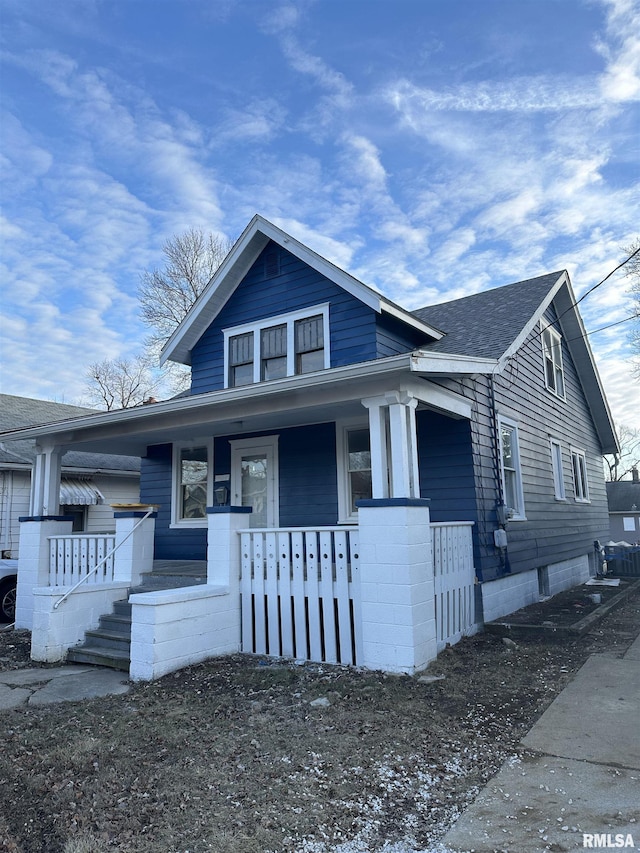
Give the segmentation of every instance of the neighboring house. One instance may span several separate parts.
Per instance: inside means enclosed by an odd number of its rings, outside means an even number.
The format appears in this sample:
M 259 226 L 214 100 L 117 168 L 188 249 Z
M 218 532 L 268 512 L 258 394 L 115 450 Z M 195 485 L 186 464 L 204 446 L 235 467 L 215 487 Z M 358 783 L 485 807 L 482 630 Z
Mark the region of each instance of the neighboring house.
M 640 478 L 636 467 L 632 471 L 632 480 L 623 480 L 606 483 L 609 508 L 610 538 L 611 542 L 626 542 L 632 545 L 640 544 Z
M 158 507 L 154 536 L 156 560 L 208 560 L 208 595 L 227 596 L 228 607 L 194 592 L 194 600 L 134 597 L 133 618 L 156 624 L 156 634 L 132 630 L 131 675 L 149 678 L 217 650 L 237 650 L 238 627 L 266 622 L 272 648 L 292 616 L 284 605 L 297 560 L 305 562 L 305 584 L 315 577 L 313 547 L 303 554 L 294 530 L 357 531 L 348 554 L 341 545 L 321 545 L 336 575 L 339 558 L 350 561 L 349 584 L 360 584 L 351 607 L 363 648 L 355 661 L 380 668 L 415 672 L 436 653 L 430 622 L 443 618 L 443 604 L 435 604 L 431 550 L 446 551 L 452 565 L 466 561 L 476 573 L 476 622 L 492 620 L 595 574 L 594 541 L 607 539 L 609 522 L 601 455 L 618 449 L 613 424 L 566 271 L 560 271 L 415 311 L 403 309 L 256 215 L 164 349 L 163 358 L 192 366 L 191 395 L 135 409 L 99 414 L 23 433 L 50 446 L 39 458 L 41 488 L 33 505 L 33 523 L 56 514 L 54 488 L 45 488 L 57 454 L 70 450 L 141 455 L 141 501 Z M 240 619 L 234 586 L 237 561 L 242 559 L 254 573 L 266 547 L 265 562 L 292 557 L 292 568 L 262 610 L 263 588 L 243 597 L 244 616 Z M 203 609 L 201 625 L 210 625 L 214 611 L 232 626 L 224 642 L 180 640 L 193 651 L 185 655 L 166 638 L 165 660 L 159 661 L 163 625 L 171 616 L 173 638 L 196 616 L 195 599 Z M 277 531 L 274 538 L 243 539 L 241 557 L 234 506 L 253 510 L 240 526 Z M 441 546 L 435 535 L 463 523 L 473 524 L 469 545 Z M 143 611 L 143 603 L 167 610 Z M 330 607 L 320 621 L 332 618 Z
M 62 458 L 61 477 L 59 491 L 60 512 L 73 520 L 73 532 L 95 532 L 113 529 L 113 513 L 110 503 L 137 502 L 139 498 L 140 459 L 135 457 L 68 451 Z M 20 441 L 0 442 L 0 556 L 3 562 L 1 568 L 16 566 L 19 553 L 19 518 L 30 514 L 31 471 L 37 454 L 35 439 L 25 439 Z M 53 402 L 0 394 L 0 427 L 1 431 L 93 414 L 95 410 Z M 9 593 L 12 580 L 15 590 L 15 570 L 12 574 L 7 570 L 6 577 L 0 577 L 0 610 L 2 610 L 3 592 Z

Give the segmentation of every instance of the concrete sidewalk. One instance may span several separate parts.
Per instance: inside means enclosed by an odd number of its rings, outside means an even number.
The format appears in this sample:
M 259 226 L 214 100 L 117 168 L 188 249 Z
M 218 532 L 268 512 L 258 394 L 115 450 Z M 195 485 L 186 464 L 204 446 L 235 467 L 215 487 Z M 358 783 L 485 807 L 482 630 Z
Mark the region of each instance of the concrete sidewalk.
M 606 655 L 592 655 L 576 676 L 558 696 L 521 742 L 529 752 L 524 758 L 506 763 L 442 840 L 446 848 L 457 853 L 535 853 L 573 851 L 585 849 L 640 849 L 640 640 L 639 636 L 622 659 Z
M 131 686 L 128 682 L 128 675 L 123 672 L 99 667 L 74 665 L 51 668 L 27 668 L 0 672 L 0 711 L 25 706 L 34 706 L 62 702 L 75 701 L 128 692 Z

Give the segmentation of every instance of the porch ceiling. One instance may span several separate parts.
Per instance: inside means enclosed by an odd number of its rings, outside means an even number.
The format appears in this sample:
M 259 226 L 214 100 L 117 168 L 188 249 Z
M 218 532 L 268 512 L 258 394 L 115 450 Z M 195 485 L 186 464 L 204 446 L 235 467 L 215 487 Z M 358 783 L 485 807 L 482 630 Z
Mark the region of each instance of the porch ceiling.
M 72 449 L 92 452 L 141 456 L 145 454 L 147 446 L 219 435 L 270 431 L 298 425 L 327 422 L 354 416 L 367 417 L 360 400 L 410 386 L 420 391 L 416 394 L 421 405 L 447 412 L 456 417 L 465 416 L 455 394 L 448 392 L 419 377 L 408 354 L 373 362 L 369 362 L 268 382 L 170 400 L 138 407 L 75 418 L 57 423 L 13 431 L 16 439 L 34 438 L 40 446 L 57 446 L 64 450 Z M 13 433 L 4 433 L 2 440 L 9 440 Z

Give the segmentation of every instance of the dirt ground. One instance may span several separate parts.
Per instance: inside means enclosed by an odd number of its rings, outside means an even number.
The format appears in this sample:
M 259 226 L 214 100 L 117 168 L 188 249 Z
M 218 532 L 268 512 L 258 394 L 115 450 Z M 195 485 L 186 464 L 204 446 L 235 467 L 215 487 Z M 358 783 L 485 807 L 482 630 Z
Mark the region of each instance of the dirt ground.
M 640 595 L 635 593 L 584 636 L 549 634 L 510 641 L 484 632 L 444 651 L 421 677 L 398 677 L 321 665 L 297 665 L 238 655 L 197 665 L 149 684 L 135 684 L 130 694 L 96 700 L 13 710 L 0 714 L 0 850 L 15 853 L 269 853 L 330 853 L 438 851 L 440 837 L 506 759 L 520 754 L 519 741 L 591 653 L 604 652 L 621 655 L 640 632 Z M 0 633 L 0 669 L 29 667 L 29 635 L 24 632 Z

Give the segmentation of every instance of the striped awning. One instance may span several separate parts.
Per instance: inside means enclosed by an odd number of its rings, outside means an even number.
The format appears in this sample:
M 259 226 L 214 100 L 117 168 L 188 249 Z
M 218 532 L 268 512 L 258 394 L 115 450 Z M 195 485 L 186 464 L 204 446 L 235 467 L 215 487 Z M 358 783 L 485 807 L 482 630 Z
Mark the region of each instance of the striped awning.
M 104 503 L 104 496 L 100 491 L 90 480 L 64 479 L 60 485 L 60 496 L 59 498 L 61 506 L 78 506 L 95 505 Z

